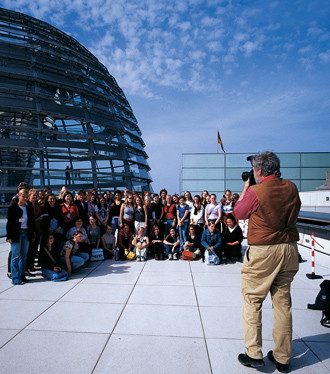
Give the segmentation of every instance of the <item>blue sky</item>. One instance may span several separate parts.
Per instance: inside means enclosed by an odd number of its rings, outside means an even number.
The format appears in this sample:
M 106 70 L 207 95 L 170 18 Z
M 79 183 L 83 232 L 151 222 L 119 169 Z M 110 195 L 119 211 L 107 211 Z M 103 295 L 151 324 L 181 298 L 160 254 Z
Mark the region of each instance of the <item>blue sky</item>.
M 116 0 L 59 0 L 55 1 L 35 0 L 0 0 L 1 7 L 26 13 L 49 23 L 74 37 L 93 53 L 107 67 L 127 96 L 144 135 L 155 192 L 166 186 L 170 193 L 179 192 L 179 179 L 182 153 L 197 152 L 217 152 L 217 127 L 219 129 L 226 152 L 240 152 L 249 153 L 266 150 L 281 152 L 318 151 L 329 151 L 330 125 L 330 2 L 322 0 L 277 1 L 175 0 L 120 1 Z

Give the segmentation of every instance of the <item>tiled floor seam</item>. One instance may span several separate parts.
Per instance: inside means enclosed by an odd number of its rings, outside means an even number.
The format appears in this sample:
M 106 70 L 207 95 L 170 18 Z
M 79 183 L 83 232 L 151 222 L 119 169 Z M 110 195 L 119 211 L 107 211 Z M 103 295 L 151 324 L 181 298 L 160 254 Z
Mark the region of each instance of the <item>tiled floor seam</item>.
M 86 277 L 97 268 L 97 267 L 88 272 L 84 277 L 82 277 L 80 281 L 73 285 L 73 287 L 71 288 L 66 292 L 58 299 L 55 301 L 47 308 L 41 313 L 37 316 L 31 321 L 23 328 L 19 330 L 17 334 L 16 334 L 12 337 L 4 344 L 0 347 L 0 350 L 10 342 L 23 331 L 36 320 L 47 311 L 52 307 L 59 301 L 68 293 L 73 289 Z M 26 301 L 30 301 L 28 300 L 23 300 Z M 13 287 L 15 287 L 14 284 Z
M 328 344 L 328 342 L 327 341 L 323 342 L 317 341 L 305 341 L 303 337 L 299 336 L 298 333 L 293 330 L 293 331 L 297 336 L 300 342 L 304 344 L 308 350 L 310 350 L 314 355 L 322 364 L 330 373 L 330 369 L 325 365 L 323 361 L 314 351 L 311 346 L 308 345 L 308 343 L 316 343 L 320 344 L 325 343 L 323 344 Z M 294 340 L 297 341 L 297 339 Z
M 99 356 L 91 372 L 91 374 L 93 374 L 104 352 L 109 341 L 112 336 L 115 329 L 125 309 L 134 290 L 146 265 L 146 263 L 144 263 L 139 275 L 136 280 L 133 287 L 119 316 L 112 330 L 109 335 Z
M 189 262 L 190 273 L 191 275 L 194 291 L 197 305 L 199 316 L 200 318 L 204 341 L 208 359 L 210 370 L 211 374 L 213 374 L 213 371 L 210 356 L 208 348 L 207 340 L 206 339 L 205 332 L 202 319 L 201 312 L 198 300 L 194 279 L 191 267 L 191 263 Z
M 329 372 L 330 372 L 330 370 L 325 364 L 323 361 L 316 353 L 312 348 L 312 347 L 308 345 L 308 342 L 301 340 L 301 342 L 305 344 L 306 348 L 311 351 L 312 355 L 313 353 L 314 355 Z M 319 344 L 324 343 L 328 343 L 326 342 L 316 342 Z

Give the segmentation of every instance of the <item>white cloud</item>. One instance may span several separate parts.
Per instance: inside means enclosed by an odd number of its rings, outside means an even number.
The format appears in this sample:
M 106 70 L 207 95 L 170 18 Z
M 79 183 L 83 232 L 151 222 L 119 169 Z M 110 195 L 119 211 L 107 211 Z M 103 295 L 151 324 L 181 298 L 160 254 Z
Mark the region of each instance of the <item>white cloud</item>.
M 177 27 L 181 29 L 184 32 L 190 29 L 191 29 L 191 25 L 190 22 L 181 22 L 177 24 Z
M 206 47 L 212 52 L 221 52 L 219 51 L 223 50 L 221 43 L 217 41 L 213 41 L 208 43 L 207 42 Z
M 248 42 L 241 46 L 241 50 L 243 50 L 246 57 L 250 57 L 254 51 L 258 49 L 259 47 L 259 43 L 257 42 L 252 42 L 248 41 Z
M 308 54 L 313 51 L 313 46 L 311 45 L 306 46 L 304 47 L 299 49 L 299 53 L 304 54 Z
M 330 62 L 330 49 L 329 49 L 325 52 L 323 52 L 318 55 L 321 60 L 323 63 L 327 63 Z
M 253 7 L 236 2 L 219 0 L 188 0 L 184 1 L 170 0 L 164 2 L 156 0 L 92 0 L 59 0 L 55 3 L 42 0 L 2 0 L 5 7 L 29 13 L 51 23 L 74 36 L 96 55 L 116 78 L 125 92 L 136 94 L 143 87 L 142 95 L 151 96 L 163 87 L 170 87 L 176 90 L 189 90 L 192 86 L 195 91 L 220 85 L 220 78 L 222 74 L 229 75 L 237 73 L 239 68 L 244 66 L 244 58 L 252 59 L 256 51 L 266 51 L 267 57 L 276 60 L 278 66 L 293 58 L 298 51 L 304 58 L 300 60 L 305 68 L 311 69 L 313 64 L 329 62 L 328 51 L 314 44 L 327 41 L 330 36 L 329 31 L 315 22 L 310 22 L 304 44 L 297 44 L 298 37 L 306 32 L 304 28 L 293 22 L 284 26 L 289 30 L 285 35 L 281 30 L 286 16 L 273 19 L 269 7 L 278 11 L 281 5 L 278 0 L 264 6 Z M 192 66 L 199 75 L 191 75 Z M 219 60 L 223 65 L 221 74 L 219 71 Z M 192 76 L 197 78 L 196 84 L 192 84 Z M 279 49 L 286 52 L 280 54 Z

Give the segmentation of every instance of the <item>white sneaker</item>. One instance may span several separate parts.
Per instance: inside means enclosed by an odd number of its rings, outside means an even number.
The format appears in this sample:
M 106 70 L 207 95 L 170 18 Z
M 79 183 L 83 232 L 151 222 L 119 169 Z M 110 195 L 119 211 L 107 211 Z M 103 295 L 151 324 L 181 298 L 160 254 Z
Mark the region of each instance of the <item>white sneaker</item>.
M 145 261 L 145 257 L 143 255 L 141 258 L 142 263 L 143 262 Z
M 173 256 L 172 258 L 172 254 L 169 254 L 168 257 L 169 260 L 172 260 Z
M 139 256 L 137 256 L 137 260 L 138 262 L 141 261 L 141 257 Z
M 174 253 L 173 258 L 173 260 L 177 260 L 178 258 L 177 259 L 177 255 L 178 254 Z

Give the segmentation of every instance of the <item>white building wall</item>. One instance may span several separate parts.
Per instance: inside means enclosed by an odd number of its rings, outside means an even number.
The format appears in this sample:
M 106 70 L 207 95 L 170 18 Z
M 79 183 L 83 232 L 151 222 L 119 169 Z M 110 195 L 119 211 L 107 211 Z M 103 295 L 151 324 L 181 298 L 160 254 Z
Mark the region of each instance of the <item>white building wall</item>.
M 301 192 L 299 193 L 302 204 L 301 211 L 308 211 L 326 213 L 330 213 L 330 190 L 323 190 L 319 191 L 309 191 Z

